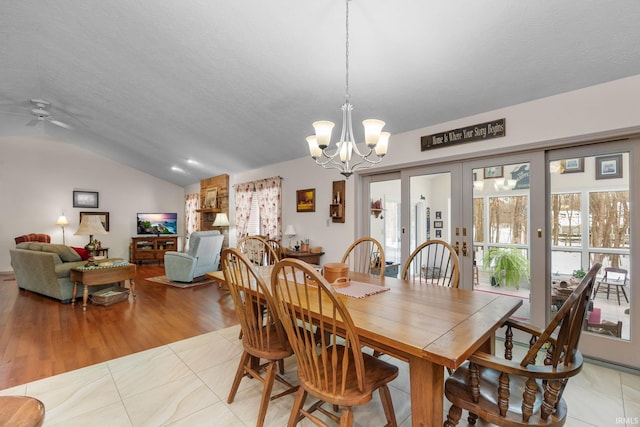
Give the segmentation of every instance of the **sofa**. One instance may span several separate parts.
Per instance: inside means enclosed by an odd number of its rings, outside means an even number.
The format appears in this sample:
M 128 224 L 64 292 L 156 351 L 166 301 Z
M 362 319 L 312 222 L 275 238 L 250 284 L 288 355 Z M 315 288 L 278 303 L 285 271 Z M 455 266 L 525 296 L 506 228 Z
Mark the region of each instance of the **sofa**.
M 208 272 L 219 270 L 220 257 L 224 236 L 217 230 L 211 231 L 197 231 L 192 233 L 189 237 L 189 249 L 185 252 L 167 251 L 164 256 L 165 274 L 171 280 L 181 282 L 192 282 L 194 278 L 201 276 Z
M 17 244 L 15 249 L 10 249 L 11 265 L 13 269 L 18 287 L 23 290 L 27 290 L 53 298 L 57 299 L 65 303 L 71 302 L 73 283 L 70 279 L 70 269 L 87 264 L 73 248 L 65 245 L 36 242 L 24 242 Z M 109 284 L 102 286 L 93 286 L 88 289 L 90 293 L 113 285 Z M 82 297 L 82 287 L 77 294 Z

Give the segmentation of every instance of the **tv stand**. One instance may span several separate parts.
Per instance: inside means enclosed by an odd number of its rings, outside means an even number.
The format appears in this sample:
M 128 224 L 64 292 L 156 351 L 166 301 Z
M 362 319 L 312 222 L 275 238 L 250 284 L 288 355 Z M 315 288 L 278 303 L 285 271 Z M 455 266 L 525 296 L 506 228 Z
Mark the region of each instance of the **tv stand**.
M 160 236 L 152 235 L 147 236 L 141 236 L 133 237 L 130 246 L 130 258 L 129 262 L 135 264 L 140 264 L 144 261 L 151 262 L 158 262 L 162 264 L 164 261 L 164 254 L 168 251 L 177 251 L 178 247 L 177 236 L 173 235 Z

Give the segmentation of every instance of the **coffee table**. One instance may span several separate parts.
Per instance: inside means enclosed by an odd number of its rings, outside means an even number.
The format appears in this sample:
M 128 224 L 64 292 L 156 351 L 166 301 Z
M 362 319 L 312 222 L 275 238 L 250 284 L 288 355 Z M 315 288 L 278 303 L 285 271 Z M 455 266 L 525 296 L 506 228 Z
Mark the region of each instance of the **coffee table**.
M 128 279 L 130 286 L 131 292 L 134 298 L 136 298 L 134 277 L 135 279 L 136 265 L 127 263 L 122 265 L 103 267 L 79 267 L 71 269 L 70 274 L 70 279 L 74 284 L 72 294 L 72 305 L 75 305 L 78 284 L 81 283 L 83 287 L 83 311 L 86 311 L 88 296 L 88 287 L 91 286 L 108 284 L 117 282 L 120 286 L 124 286 L 124 281 Z

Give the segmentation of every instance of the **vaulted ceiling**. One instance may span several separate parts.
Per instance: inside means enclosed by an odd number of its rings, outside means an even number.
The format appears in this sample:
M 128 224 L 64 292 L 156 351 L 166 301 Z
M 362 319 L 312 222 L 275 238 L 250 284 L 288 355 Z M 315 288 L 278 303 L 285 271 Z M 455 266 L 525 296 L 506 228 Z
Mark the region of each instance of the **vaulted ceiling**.
M 313 120 L 329 119 L 340 125 L 345 89 L 345 2 L 340 0 L 236 0 L 232 1 L 108 0 L 3 0 L 0 4 L 0 139 L 37 133 L 84 148 L 179 185 L 187 185 L 220 173 L 233 173 L 307 155 L 305 137 L 313 132 Z M 380 118 L 387 122 L 385 129 L 393 134 L 633 75 L 640 73 L 640 2 L 636 0 L 548 0 L 526 1 L 502 0 L 350 0 L 350 86 L 356 137 L 362 139 L 361 119 Z M 50 101 L 50 118 L 69 125 L 70 130 L 45 120 L 33 125 L 30 98 Z M 171 171 L 173 165 L 184 172 Z

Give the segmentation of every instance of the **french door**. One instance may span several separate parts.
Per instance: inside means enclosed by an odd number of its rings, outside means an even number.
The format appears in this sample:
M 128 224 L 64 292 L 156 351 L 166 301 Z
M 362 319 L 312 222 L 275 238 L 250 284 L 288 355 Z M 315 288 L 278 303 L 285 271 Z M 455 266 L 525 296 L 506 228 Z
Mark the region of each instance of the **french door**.
M 630 213 L 635 189 L 640 187 L 631 165 L 640 164 L 636 141 L 594 144 L 559 150 L 545 150 L 405 169 L 392 174 L 364 177 L 363 193 L 367 209 L 366 227 L 360 233 L 378 236 L 392 255 L 387 259 L 400 267 L 417 245 L 428 239 L 443 239 L 457 249 L 461 267 L 460 288 L 483 292 L 503 294 L 522 299 L 523 305 L 514 317 L 544 327 L 562 302 L 554 289 L 565 279 L 569 286 L 580 278 L 572 278 L 596 262 L 627 270 L 627 283 L 613 288 L 626 291 L 618 305 L 616 289 L 608 297 L 601 291 L 594 298 L 590 313 L 592 321 L 623 322 L 622 337 L 612 337 L 608 331 L 590 328 L 583 334 L 582 346 L 584 354 L 613 362 L 638 367 L 638 362 L 630 360 L 630 346 L 638 340 L 631 309 L 634 304 L 632 265 L 640 265 L 638 258 L 632 251 L 634 238 L 640 242 L 640 232 L 632 233 L 635 218 Z M 606 231 L 600 230 L 606 222 Z

